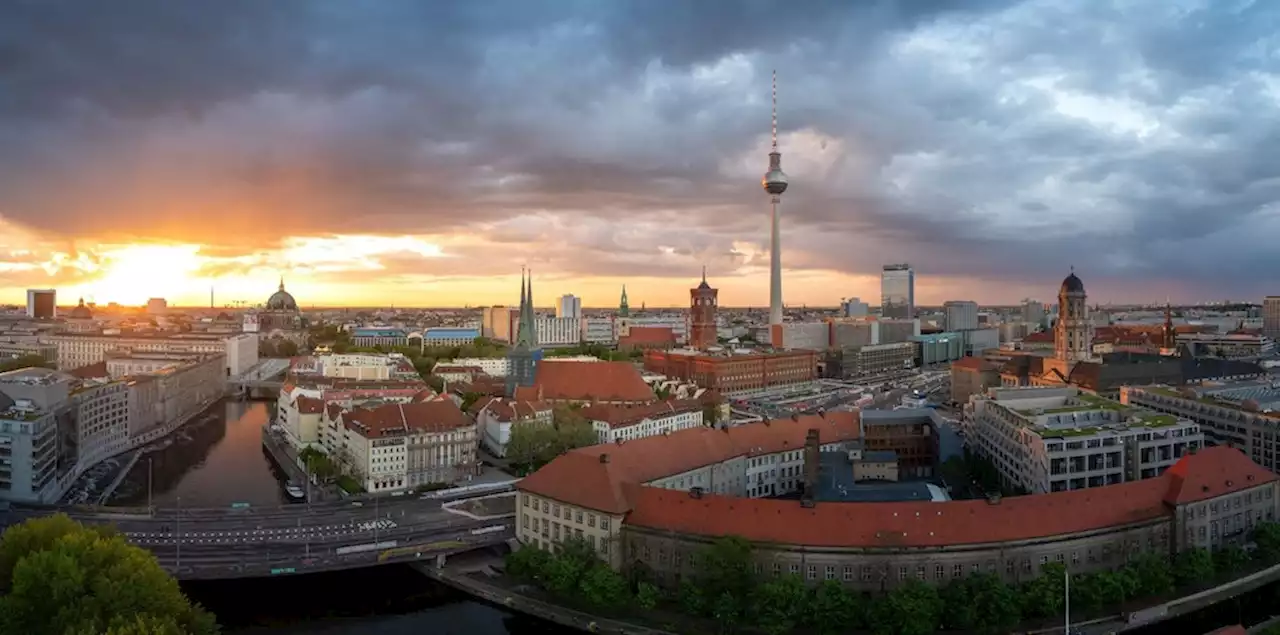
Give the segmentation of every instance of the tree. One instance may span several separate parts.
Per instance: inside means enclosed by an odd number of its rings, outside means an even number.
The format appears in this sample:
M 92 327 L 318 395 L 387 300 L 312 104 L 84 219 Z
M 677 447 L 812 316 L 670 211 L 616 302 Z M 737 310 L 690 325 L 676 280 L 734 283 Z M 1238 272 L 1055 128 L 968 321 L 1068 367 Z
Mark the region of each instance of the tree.
M 712 544 L 702 547 L 697 554 L 698 571 L 697 580 L 700 587 L 704 589 L 706 597 L 715 599 L 714 609 L 718 612 L 727 610 L 727 606 L 723 604 L 723 595 L 732 599 L 740 613 L 746 608 L 754 582 L 751 563 L 752 549 L 749 541 L 737 536 L 724 536 L 717 538 Z
M 579 585 L 579 594 L 587 603 L 597 607 L 610 608 L 616 607 L 624 604 L 628 598 L 629 592 L 626 579 L 607 565 L 601 562 L 596 562 L 589 566 L 580 578 Z
M 908 580 L 901 586 L 893 590 L 873 604 L 869 618 L 869 627 L 878 635 L 931 635 L 937 631 L 940 623 L 943 606 L 936 589 L 918 580 Z
M 1263 522 L 1256 526 L 1253 531 L 1252 538 L 1256 545 L 1256 556 L 1266 564 L 1280 563 L 1280 523 L 1270 522 Z
M 1211 580 L 1214 576 L 1214 557 L 1207 549 L 1199 548 L 1193 548 L 1178 553 L 1174 561 L 1172 569 L 1174 580 L 1177 586 L 1189 586 Z
M 1071 582 L 1072 604 L 1086 611 L 1122 603 L 1133 596 L 1134 578 L 1128 571 L 1104 571 L 1072 577 Z
M 658 587 L 648 582 L 641 581 L 637 586 L 636 597 L 637 605 L 641 608 L 647 610 L 651 610 L 656 607 L 661 597 L 661 593 Z
M 1063 612 L 1064 606 L 1065 580 L 1064 576 L 1065 568 L 1062 563 L 1053 562 L 1042 566 L 1038 577 L 1024 584 L 1021 589 L 1021 602 L 1022 614 L 1031 617 L 1048 617 L 1057 615 Z
M 1229 576 L 1240 572 L 1246 567 L 1249 561 L 1249 554 L 1242 548 L 1236 545 L 1229 545 L 1215 552 L 1213 566 L 1215 573 L 1220 576 Z
M 150 635 L 211 634 L 219 632 L 213 616 L 187 601 L 175 580 L 168 575 L 150 553 L 126 543 L 123 538 L 104 528 L 86 528 L 62 514 L 46 517 L 33 519 L 9 528 L 0 539 L 0 582 L 7 593 L 0 597 L 0 633 L 20 633 L 26 635 L 61 635 L 65 633 L 112 633 L 120 635 Z
M 1168 559 L 1154 554 L 1142 554 L 1130 562 L 1125 568 L 1132 573 L 1134 579 L 1133 596 L 1140 597 L 1161 595 L 1172 591 L 1174 587 L 1172 568 Z
M 801 577 L 797 575 L 788 575 L 783 577 L 768 580 L 758 586 L 755 591 L 752 604 L 752 611 L 755 625 L 767 634 L 776 635 L 789 632 L 795 628 L 805 613 L 809 593 Z
M 861 607 L 857 597 L 848 592 L 839 581 L 825 580 L 812 591 L 806 612 L 802 614 L 803 622 L 819 633 L 824 635 L 847 632 L 849 630 L 862 627 Z M 806 603 L 796 603 L 799 608 L 804 609 Z
M 945 609 L 944 623 L 954 629 L 987 633 L 1007 633 L 1021 618 L 1021 599 L 1014 588 L 1004 583 L 994 574 L 977 573 L 953 582 L 941 591 L 940 596 Z

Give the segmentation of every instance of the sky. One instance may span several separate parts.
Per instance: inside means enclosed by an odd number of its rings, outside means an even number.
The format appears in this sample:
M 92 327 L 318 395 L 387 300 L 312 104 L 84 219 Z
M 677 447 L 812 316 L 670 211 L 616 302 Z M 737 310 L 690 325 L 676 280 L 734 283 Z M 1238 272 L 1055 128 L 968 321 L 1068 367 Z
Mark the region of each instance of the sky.
M 624 283 L 633 306 L 683 306 L 704 267 L 724 306 L 767 305 L 769 201 L 760 186 L 769 147 L 771 70 L 778 72 L 778 143 L 791 185 L 782 200 L 784 299 L 788 305 L 833 306 L 846 296 L 878 304 L 880 266 L 905 261 L 917 269 L 917 302 L 1050 300 L 1072 266 L 1097 302 L 1218 300 L 1278 293 L 1280 217 L 1280 2 L 1227 0 L 890 0 L 777 2 L 768 0 L 222 0 L 218 2 L 21 0 L 7 5 L 0 26 L 0 302 L 23 302 L 26 287 L 55 287 L 61 299 L 138 304 L 155 295 L 185 305 L 264 302 L 280 281 L 306 306 L 470 306 L 518 301 L 520 267 L 531 268 L 539 306 L 572 292 L 588 306 L 615 306 Z

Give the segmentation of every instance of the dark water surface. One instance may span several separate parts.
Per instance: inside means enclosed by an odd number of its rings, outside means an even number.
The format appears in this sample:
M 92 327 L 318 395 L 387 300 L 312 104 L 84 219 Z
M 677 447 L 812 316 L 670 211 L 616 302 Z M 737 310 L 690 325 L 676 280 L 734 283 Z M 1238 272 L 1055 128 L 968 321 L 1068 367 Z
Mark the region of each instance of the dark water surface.
M 301 576 L 183 583 L 183 589 L 188 595 L 214 613 L 229 635 L 293 635 L 310 634 L 333 635 L 403 635 L 429 633 L 437 635 L 537 635 L 567 632 L 562 627 L 471 600 L 468 596 L 433 581 L 405 565 L 388 565 L 383 567 Z
M 278 505 L 288 502 L 283 489 L 285 478 L 261 447 L 261 428 L 266 423 L 268 402 L 228 400 L 214 406 L 162 443 L 160 447 L 140 458 L 109 502 L 118 505 L 146 505 L 149 467 L 153 502 L 158 507 L 177 506 L 179 496 L 183 506 L 217 507 L 239 502 L 254 505 Z

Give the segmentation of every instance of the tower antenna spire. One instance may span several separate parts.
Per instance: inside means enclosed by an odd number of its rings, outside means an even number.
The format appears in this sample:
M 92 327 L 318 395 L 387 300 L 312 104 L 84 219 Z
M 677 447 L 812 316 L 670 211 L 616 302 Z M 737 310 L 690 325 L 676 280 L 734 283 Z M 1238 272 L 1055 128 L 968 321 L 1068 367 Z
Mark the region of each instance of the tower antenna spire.
M 772 105 L 771 128 L 771 149 L 776 152 L 778 147 L 777 138 L 777 74 L 776 69 L 772 73 Z

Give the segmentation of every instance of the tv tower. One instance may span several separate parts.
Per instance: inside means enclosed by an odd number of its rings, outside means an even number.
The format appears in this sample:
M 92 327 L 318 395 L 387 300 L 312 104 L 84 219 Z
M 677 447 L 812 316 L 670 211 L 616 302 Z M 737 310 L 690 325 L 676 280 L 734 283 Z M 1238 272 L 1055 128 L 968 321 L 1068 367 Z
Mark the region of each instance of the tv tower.
M 780 325 L 783 321 L 783 307 L 781 283 L 780 235 L 779 214 L 780 195 L 787 190 L 788 180 L 781 168 L 781 155 L 778 150 L 777 135 L 777 83 L 775 70 L 772 76 L 772 102 L 771 151 L 769 155 L 769 169 L 762 179 L 762 187 L 770 194 L 772 209 L 770 264 L 770 325 Z

